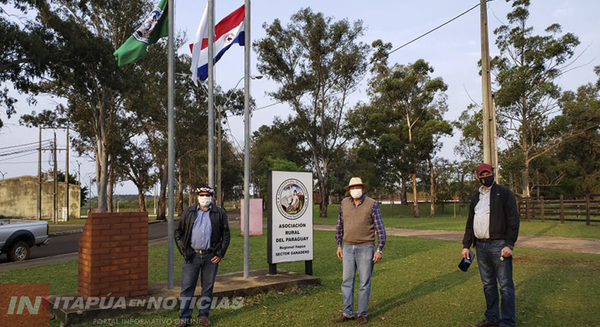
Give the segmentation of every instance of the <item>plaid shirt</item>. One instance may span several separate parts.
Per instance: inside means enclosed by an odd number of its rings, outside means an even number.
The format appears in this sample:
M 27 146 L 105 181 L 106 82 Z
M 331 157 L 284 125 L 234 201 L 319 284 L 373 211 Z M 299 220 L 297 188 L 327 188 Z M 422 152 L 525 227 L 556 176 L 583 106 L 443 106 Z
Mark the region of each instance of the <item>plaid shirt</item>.
M 381 211 L 376 200 L 371 210 L 371 216 L 374 222 L 375 229 L 377 234 L 377 250 L 381 252 L 382 251 L 386 241 L 386 233 L 381 214 Z M 336 233 L 335 238 L 338 246 L 342 246 L 343 236 L 344 232 L 343 225 L 343 210 L 341 204 L 336 228 Z M 357 206 L 354 201 L 351 201 L 354 207 L 360 206 L 364 201 L 365 197 L 364 194 L 359 204 Z

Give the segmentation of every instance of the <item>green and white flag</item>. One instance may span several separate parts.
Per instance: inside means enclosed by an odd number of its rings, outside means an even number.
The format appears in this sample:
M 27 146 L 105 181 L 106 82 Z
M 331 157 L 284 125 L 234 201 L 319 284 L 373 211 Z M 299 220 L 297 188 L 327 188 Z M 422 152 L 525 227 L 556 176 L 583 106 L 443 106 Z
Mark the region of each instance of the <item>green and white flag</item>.
M 159 3 L 148 16 L 143 23 L 123 45 L 112 54 L 118 59 L 118 66 L 121 67 L 145 56 L 148 44 L 154 44 L 162 37 L 168 36 L 168 10 L 167 6 L 168 0 L 160 0 Z

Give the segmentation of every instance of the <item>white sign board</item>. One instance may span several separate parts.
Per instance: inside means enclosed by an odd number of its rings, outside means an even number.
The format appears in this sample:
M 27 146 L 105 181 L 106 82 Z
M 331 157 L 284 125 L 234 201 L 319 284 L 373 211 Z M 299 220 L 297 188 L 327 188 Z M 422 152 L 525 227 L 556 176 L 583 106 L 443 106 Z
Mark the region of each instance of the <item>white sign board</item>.
M 274 264 L 283 262 L 304 261 L 313 261 L 313 205 L 312 174 L 305 172 L 294 172 L 272 171 L 270 175 L 269 194 L 268 223 L 268 264 Z

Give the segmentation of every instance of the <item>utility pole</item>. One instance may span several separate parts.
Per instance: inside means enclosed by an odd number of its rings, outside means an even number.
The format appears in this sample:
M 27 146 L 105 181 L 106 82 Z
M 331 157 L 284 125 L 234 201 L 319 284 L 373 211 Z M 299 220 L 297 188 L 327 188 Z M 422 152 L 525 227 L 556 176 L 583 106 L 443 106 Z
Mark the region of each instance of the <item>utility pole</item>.
M 54 185 L 53 200 L 53 223 L 57 225 L 58 213 L 58 204 L 57 206 L 58 198 L 58 186 L 57 165 L 57 145 L 56 132 L 54 132 L 54 145 L 53 154 L 54 170 L 53 175 L 54 179 L 53 183 Z
M 69 126 L 67 126 L 66 137 L 66 169 L 65 173 L 66 193 L 65 197 L 66 205 L 66 221 L 69 221 L 69 195 L 70 197 L 69 188 Z
M 481 32 L 481 62 L 482 88 L 483 122 L 483 142 L 484 162 L 491 164 L 494 169 L 498 170 L 497 154 L 495 119 L 495 115 L 492 106 L 491 78 L 489 52 L 488 26 L 487 19 L 487 5 L 486 0 L 480 0 Z
M 39 136 L 38 157 L 38 184 L 37 205 L 37 221 L 41 220 L 41 204 L 42 184 L 41 166 L 42 146 L 41 142 L 42 140 L 42 128 L 43 127 L 39 126 Z

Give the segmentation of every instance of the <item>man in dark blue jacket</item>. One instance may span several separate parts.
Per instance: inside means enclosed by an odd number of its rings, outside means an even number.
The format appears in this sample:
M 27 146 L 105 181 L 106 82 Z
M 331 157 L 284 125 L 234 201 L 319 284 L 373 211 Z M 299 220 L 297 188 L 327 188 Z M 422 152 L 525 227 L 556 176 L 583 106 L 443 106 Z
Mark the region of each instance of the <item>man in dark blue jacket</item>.
M 213 189 L 207 186 L 202 186 L 194 190 L 199 204 L 184 209 L 174 233 L 176 244 L 184 259 L 182 269 L 182 281 L 180 297 L 180 322 L 177 327 L 190 326 L 194 305 L 199 308 L 198 315 L 201 326 L 210 326 L 211 322 L 208 318 L 213 295 L 213 289 L 219 263 L 224 256 L 230 243 L 230 233 L 227 214 L 224 209 L 212 204 Z M 195 299 L 194 295 L 199 275 L 202 290 L 200 299 Z
M 512 273 L 513 269 L 512 262 L 513 249 L 518 237 L 519 225 L 519 216 L 514 195 L 508 188 L 499 185 L 494 182 L 495 175 L 491 165 L 484 163 L 477 167 L 477 179 L 482 185 L 472 197 L 463 240 L 462 258 L 470 259 L 469 248 L 475 244 L 480 275 L 483 285 L 487 307 L 484 320 L 478 323 L 473 323 L 472 326 L 479 327 L 501 326 L 508 327 L 515 326 L 516 317 L 515 308 L 515 291 Z M 498 283 L 500 287 L 501 301 L 498 293 Z

